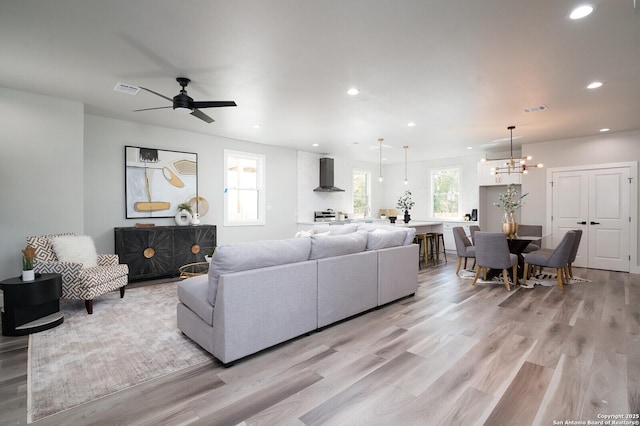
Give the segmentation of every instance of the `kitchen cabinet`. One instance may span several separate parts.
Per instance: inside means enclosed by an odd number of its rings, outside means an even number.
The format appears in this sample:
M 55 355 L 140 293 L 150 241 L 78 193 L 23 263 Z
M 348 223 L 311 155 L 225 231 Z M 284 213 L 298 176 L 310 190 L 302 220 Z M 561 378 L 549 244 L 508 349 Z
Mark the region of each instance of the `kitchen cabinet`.
M 455 252 L 456 250 L 455 242 L 452 229 L 459 226 L 463 227 L 466 235 L 470 235 L 469 227 L 472 225 L 478 225 L 478 222 L 470 221 L 444 221 L 443 224 L 443 233 L 445 246 L 447 251 Z
M 179 268 L 187 264 L 206 261 L 204 256 L 210 253 L 216 245 L 216 225 L 200 225 L 198 226 L 165 226 L 143 227 L 125 227 L 115 228 L 115 251 L 119 256 L 120 263 L 129 265 L 129 280 L 131 281 L 180 276 Z
M 505 174 L 491 175 L 491 168 L 494 167 L 504 166 L 505 160 L 489 160 L 491 161 L 481 162 L 478 165 L 478 182 L 479 186 L 489 186 L 515 184 L 521 184 L 521 174 L 519 173 Z

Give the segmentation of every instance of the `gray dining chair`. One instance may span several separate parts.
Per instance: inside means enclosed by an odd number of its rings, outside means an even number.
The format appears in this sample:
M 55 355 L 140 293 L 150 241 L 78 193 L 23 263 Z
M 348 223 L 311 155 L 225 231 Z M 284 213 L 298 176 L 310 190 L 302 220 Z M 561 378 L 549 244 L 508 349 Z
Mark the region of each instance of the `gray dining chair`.
M 479 226 L 475 225 L 471 225 L 470 227 L 469 225 L 469 230 L 472 244 L 476 245 L 475 244 L 475 241 L 474 236 L 475 232 L 477 232 L 481 231 L 481 228 Z
M 523 277 L 525 285 L 527 280 L 530 265 L 545 267 L 556 268 L 558 287 L 562 290 L 564 289 L 563 285 L 567 280 L 566 274 L 568 262 L 576 236 L 576 232 L 572 230 L 566 233 L 558 245 L 553 249 L 542 249 L 529 253 L 524 253 L 524 273 Z
M 485 278 L 487 268 L 496 269 L 501 269 L 504 283 L 507 290 L 510 291 L 509 274 L 508 269 L 512 269 L 513 284 L 517 284 L 518 255 L 510 253 L 508 244 L 505 233 L 477 232 L 475 234 L 476 259 L 478 268 L 473 281 L 473 285 L 475 285 L 480 274 L 483 270 Z
M 566 270 L 568 278 L 573 278 L 572 263 L 575 261 L 579 247 L 582 235 L 582 229 L 577 229 L 573 231 L 576 233 L 574 241 L 569 257 L 567 264 Z
M 464 258 L 464 267 L 466 270 L 467 264 L 467 258 L 474 258 L 474 269 L 476 264 L 476 248 L 467 237 L 463 227 L 453 227 L 452 230 L 458 258 L 458 261 L 456 271 L 456 275 L 458 275 L 461 267 L 462 261 Z
M 542 225 L 534 225 L 518 224 L 517 236 L 540 237 L 540 239 L 535 241 L 530 242 L 527 246 L 523 251 L 523 253 L 527 253 L 535 251 L 541 249 L 542 241 Z

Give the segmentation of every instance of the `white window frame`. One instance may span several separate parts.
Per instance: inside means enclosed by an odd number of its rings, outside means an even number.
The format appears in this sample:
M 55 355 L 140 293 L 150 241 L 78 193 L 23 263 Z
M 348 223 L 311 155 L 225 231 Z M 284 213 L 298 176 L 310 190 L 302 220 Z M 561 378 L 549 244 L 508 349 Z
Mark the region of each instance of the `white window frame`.
M 429 174 L 431 193 L 430 205 L 431 207 L 431 213 L 432 217 L 440 219 L 451 219 L 451 217 L 445 216 L 437 216 L 436 214 L 434 200 L 435 195 L 434 186 L 434 174 L 441 171 L 446 170 L 457 170 L 458 176 L 458 216 L 460 216 L 460 209 L 461 195 L 460 191 L 462 171 L 462 167 L 458 166 L 451 166 L 447 167 L 443 167 L 434 169 L 431 169 Z
M 358 173 L 366 175 L 366 206 L 364 216 L 365 219 L 367 217 L 366 212 L 369 211 L 369 217 L 372 217 L 371 206 L 371 180 L 372 176 L 371 172 L 365 170 L 357 169 L 352 169 L 352 194 L 351 205 L 354 210 L 353 214 L 355 218 L 354 197 L 356 187 L 353 185 L 354 175 Z
M 264 155 L 260 154 L 224 149 L 224 226 L 248 226 L 265 225 L 265 206 L 266 202 L 265 179 L 266 160 Z M 256 161 L 256 190 L 258 193 L 258 219 L 232 219 L 228 217 L 228 198 L 229 190 L 239 189 L 241 188 L 229 188 L 227 177 L 230 157 L 248 159 Z

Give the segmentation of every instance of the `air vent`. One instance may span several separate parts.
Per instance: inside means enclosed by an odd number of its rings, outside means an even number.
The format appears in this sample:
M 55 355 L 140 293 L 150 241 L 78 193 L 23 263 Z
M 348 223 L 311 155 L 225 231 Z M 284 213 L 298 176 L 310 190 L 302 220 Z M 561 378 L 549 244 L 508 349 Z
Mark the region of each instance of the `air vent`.
M 548 108 L 546 105 L 542 104 L 543 105 L 534 106 L 526 108 L 524 110 L 525 113 L 534 112 L 546 111 Z
M 131 95 L 137 95 L 138 93 L 141 89 L 138 87 L 122 83 L 117 83 L 113 90 L 118 92 L 125 93 Z

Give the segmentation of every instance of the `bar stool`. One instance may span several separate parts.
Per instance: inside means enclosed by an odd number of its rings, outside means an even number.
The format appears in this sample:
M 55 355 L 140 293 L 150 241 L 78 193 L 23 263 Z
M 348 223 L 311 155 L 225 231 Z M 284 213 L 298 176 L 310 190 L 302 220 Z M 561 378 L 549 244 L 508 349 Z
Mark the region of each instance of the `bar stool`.
M 428 266 L 428 259 L 431 258 L 433 259 L 433 236 L 429 234 L 416 234 L 414 241 L 418 243 L 423 249 L 423 257 L 425 262 L 425 266 Z M 431 248 L 431 250 L 428 249 Z M 420 253 L 420 248 L 419 251 Z
M 435 255 L 434 262 L 439 262 L 439 254 L 442 253 L 444 254 L 445 263 L 447 263 L 446 249 L 444 239 L 443 233 L 430 233 L 426 235 L 430 235 L 433 246 L 432 252 L 432 256 Z M 442 242 L 442 250 L 440 250 L 440 242 Z

